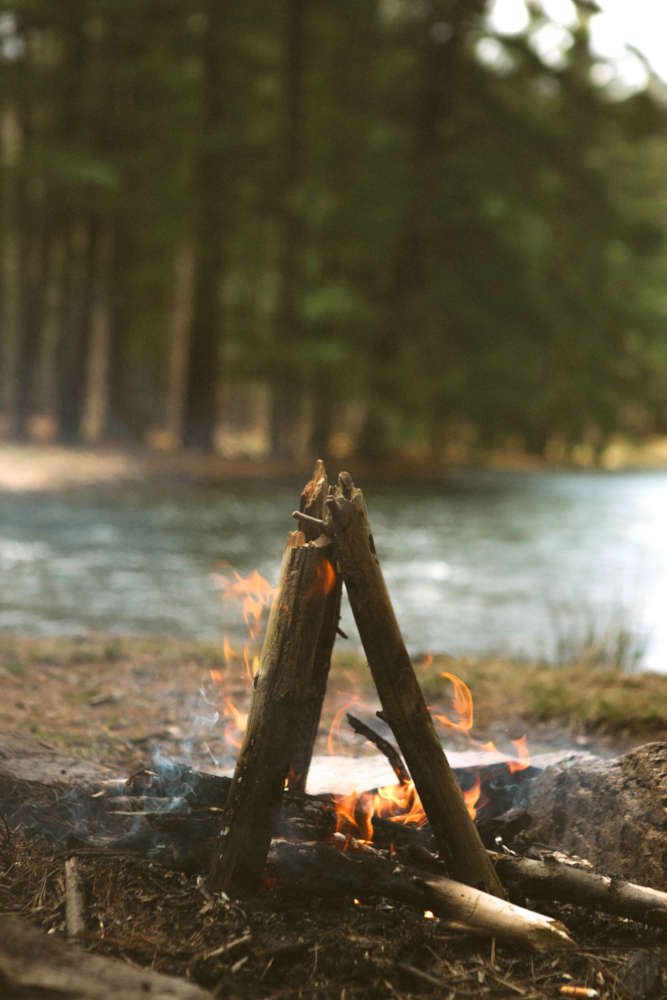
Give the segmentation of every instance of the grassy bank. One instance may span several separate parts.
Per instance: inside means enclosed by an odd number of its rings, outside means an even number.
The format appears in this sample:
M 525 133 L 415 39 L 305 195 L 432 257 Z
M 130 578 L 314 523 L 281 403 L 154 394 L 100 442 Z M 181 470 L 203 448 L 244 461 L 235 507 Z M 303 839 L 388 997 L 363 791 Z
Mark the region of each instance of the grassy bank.
M 45 639 L 4 635 L 0 637 L 0 728 L 27 730 L 85 756 L 126 767 L 144 764 L 156 745 L 164 753 L 182 755 L 185 751 L 194 765 L 205 767 L 214 758 L 226 766 L 234 760 L 239 731 L 234 711 L 246 711 L 251 687 L 239 671 L 226 670 L 219 646 L 175 639 L 97 637 Z M 501 749 L 512 751 L 510 740 L 526 733 L 534 750 L 560 745 L 618 749 L 663 737 L 667 729 L 667 675 L 622 673 L 575 664 L 560 668 L 510 663 L 505 660 L 437 657 L 431 663 L 415 664 L 432 711 L 454 718 L 452 683 L 440 675 L 445 671 L 463 678 L 474 698 L 474 737 L 482 742 L 492 738 Z M 336 711 L 356 696 L 356 711 L 371 714 L 379 707 L 364 662 L 356 653 L 337 656 L 332 670 L 318 750 L 325 753 L 327 730 Z M 453 746 L 465 747 L 468 739 L 441 726 L 441 732 Z M 358 752 L 358 744 L 343 733 L 348 752 Z M 213 679 L 220 673 L 223 683 Z
M 172 479 L 213 482 L 250 478 L 293 477 L 297 483 L 307 480 L 312 470 L 312 456 L 289 460 L 244 456 L 226 457 L 183 449 L 164 451 L 142 445 L 124 449 L 110 444 L 71 448 L 52 443 L 18 444 L 0 440 L 0 491 L 24 491 L 39 492 L 113 483 L 155 481 Z M 331 475 L 343 468 L 350 468 L 357 479 L 390 480 L 403 478 L 427 480 L 449 468 L 464 467 L 482 467 L 527 471 L 543 469 L 592 469 L 617 470 L 667 468 L 667 437 L 656 437 L 637 444 L 621 439 L 613 441 L 601 456 L 583 446 L 568 453 L 556 450 L 540 457 L 520 451 L 504 450 L 489 451 L 457 449 L 434 465 L 433 457 L 428 450 L 395 452 L 384 460 L 369 461 L 357 456 L 341 454 L 330 461 Z

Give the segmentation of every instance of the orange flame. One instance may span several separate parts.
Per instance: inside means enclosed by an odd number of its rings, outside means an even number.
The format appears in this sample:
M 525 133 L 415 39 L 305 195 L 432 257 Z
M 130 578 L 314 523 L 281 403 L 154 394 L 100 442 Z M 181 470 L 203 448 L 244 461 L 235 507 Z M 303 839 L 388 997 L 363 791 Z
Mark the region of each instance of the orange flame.
M 478 807 L 482 804 L 480 803 L 481 787 L 481 780 L 479 772 L 473 785 L 462 793 L 468 811 L 473 821 L 477 815 Z
M 310 598 L 318 596 L 322 596 L 326 597 L 331 591 L 336 581 L 336 573 L 331 563 L 328 559 L 325 559 L 316 566 L 315 578 L 305 598 Z
M 435 718 L 442 724 L 455 730 L 469 734 L 474 722 L 473 701 L 471 693 L 465 682 L 455 675 L 444 671 L 440 676 L 450 681 L 454 688 L 454 695 L 452 706 L 459 719 L 454 720 L 444 715 L 435 714 Z
M 517 752 L 518 760 L 512 760 L 508 761 L 508 768 L 511 774 L 525 769 L 530 766 L 530 754 L 526 745 L 526 733 L 523 736 L 516 740 L 511 741 L 515 747 Z
M 226 698 L 222 716 L 229 720 L 225 728 L 224 734 L 225 738 L 229 743 L 238 748 L 242 747 L 242 740 L 247 723 L 248 715 L 239 711 L 230 698 Z
M 251 640 L 257 638 L 261 627 L 261 619 L 264 608 L 270 605 L 274 592 L 274 587 L 254 569 L 248 577 L 243 577 L 235 570 L 233 574 L 233 579 L 222 575 L 216 575 L 215 580 L 221 591 L 223 599 L 241 599 L 243 615 Z
M 360 841 L 372 841 L 373 819 L 376 816 L 404 824 L 422 826 L 427 818 L 413 782 L 403 784 L 378 788 L 376 792 L 352 793 L 333 797 L 336 811 L 336 833 L 345 839 L 343 849 L 347 849 L 352 837 Z M 454 691 L 452 704 L 456 719 L 443 715 L 435 715 L 436 719 L 449 728 L 465 734 L 471 743 L 491 752 L 498 752 L 493 741 L 482 743 L 474 739 L 471 734 L 474 722 L 474 711 L 472 695 L 467 685 L 454 674 L 443 672 L 441 678 L 451 681 Z M 481 793 L 481 773 L 477 773 L 473 786 L 461 792 L 467 809 L 473 821 L 486 800 Z M 328 748 L 330 754 L 336 753 L 340 738 L 339 731 L 344 714 L 358 699 L 354 699 L 336 712 L 329 735 Z M 524 735 L 521 739 L 513 741 L 519 759 L 507 761 L 510 773 L 527 768 L 530 760 Z
M 333 718 L 329 731 L 327 739 L 327 752 L 333 756 L 339 754 L 344 753 L 344 748 L 341 735 L 341 728 L 343 719 L 345 715 L 353 706 L 358 704 L 358 698 L 355 696 L 350 699 L 338 709 Z

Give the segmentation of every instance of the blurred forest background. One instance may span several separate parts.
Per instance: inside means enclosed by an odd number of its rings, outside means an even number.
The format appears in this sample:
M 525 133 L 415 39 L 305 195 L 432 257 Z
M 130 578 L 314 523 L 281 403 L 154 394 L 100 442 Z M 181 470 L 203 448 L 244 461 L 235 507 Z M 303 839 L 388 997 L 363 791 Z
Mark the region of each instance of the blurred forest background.
M 242 0 L 16 0 L 0 10 L 1 201 L 0 206 L 0 419 L 4 437 L 143 442 L 166 448 L 186 445 L 256 456 L 419 453 L 437 460 L 460 456 L 471 448 L 513 448 L 563 459 L 583 443 L 595 456 L 616 433 L 639 439 L 667 432 L 667 183 L 666 90 L 650 71 L 647 86 L 631 95 L 588 44 L 595 4 L 578 0 L 576 23 L 556 27 L 536 1 L 524 31 L 505 36 L 492 29 L 485 0 Z

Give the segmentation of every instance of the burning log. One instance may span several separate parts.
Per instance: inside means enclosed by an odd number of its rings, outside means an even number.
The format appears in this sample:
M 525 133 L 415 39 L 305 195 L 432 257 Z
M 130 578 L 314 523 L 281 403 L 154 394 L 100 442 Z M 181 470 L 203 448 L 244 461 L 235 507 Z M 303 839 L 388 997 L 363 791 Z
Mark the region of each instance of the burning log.
M 148 995 L 165 1000 L 211 1000 L 212 994 L 188 982 L 158 973 L 148 968 L 136 968 L 118 959 L 91 954 L 78 946 L 65 944 L 62 939 L 45 935 L 16 917 L 0 916 L 0 983 L 5 997 L 56 997 L 60 1000 L 144 1000 Z
M 483 847 L 436 733 L 399 628 L 376 553 L 363 495 L 354 485 L 348 473 L 340 473 L 337 491 L 326 501 L 339 562 L 357 626 L 383 709 L 383 717 L 393 731 L 431 825 L 438 850 L 453 877 L 498 896 L 504 895 L 501 883 Z
M 234 896 L 251 894 L 258 888 L 272 834 L 280 809 L 282 794 L 297 747 L 296 737 L 305 711 L 313 710 L 313 677 L 329 592 L 334 585 L 336 575 L 330 560 L 332 542 L 325 536 L 307 543 L 303 532 L 290 533 L 283 559 L 278 586 L 272 605 L 260 658 L 247 725 L 225 808 L 212 869 L 215 887 Z
M 219 824 L 219 802 L 230 788 L 230 779 L 174 765 L 163 765 L 159 771 L 142 771 L 125 781 L 81 760 L 67 756 L 26 734 L 0 734 L 0 805 L 11 826 L 22 824 L 63 845 L 88 844 L 83 853 L 138 853 L 178 869 L 198 873 L 207 871 Z M 553 858 L 540 862 L 494 853 L 489 855 L 514 899 L 559 899 L 663 927 L 667 924 L 667 893 L 588 872 Z M 395 852 L 382 870 L 382 874 L 411 871 L 418 867 L 421 880 L 441 879 L 442 866 L 430 852 L 431 832 L 376 817 L 372 821 L 374 845 L 394 846 Z M 285 795 L 277 834 L 285 838 L 330 841 L 336 824 L 333 796 Z M 342 873 L 357 880 L 349 885 L 342 879 L 336 891 L 382 894 L 376 861 L 379 851 L 358 846 L 349 853 L 323 847 L 318 855 L 320 875 L 311 888 L 327 885 L 325 874 L 333 883 Z M 286 857 L 284 879 L 302 885 L 304 848 L 292 842 L 294 864 L 290 866 L 288 848 L 279 848 Z M 122 791 L 143 795 L 141 812 L 115 809 Z M 412 904 L 436 911 L 432 901 L 426 903 L 410 881 Z M 71 771 L 86 778 L 83 782 L 70 784 L 67 776 Z M 57 774 L 65 775 L 63 784 L 54 782 Z M 39 769 L 34 773 L 30 761 L 36 761 Z M 171 808 L 164 807 L 171 795 Z M 269 860 L 275 865 L 275 850 Z

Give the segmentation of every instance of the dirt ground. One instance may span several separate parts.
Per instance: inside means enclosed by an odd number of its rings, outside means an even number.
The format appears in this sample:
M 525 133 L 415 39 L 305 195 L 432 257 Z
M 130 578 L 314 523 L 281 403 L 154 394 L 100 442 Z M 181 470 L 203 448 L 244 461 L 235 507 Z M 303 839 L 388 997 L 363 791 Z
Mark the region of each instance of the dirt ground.
M 79 869 L 85 892 L 87 923 L 83 943 L 89 950 L 192 980 L 225 1000 L 312 998 L 347 1000 L 354 998 L 488 998 L 520 996 L 530 1000 L 561 996 L 561 986 L 587 987 L 599 998 L 635 1000 L 663 997 L 661 966 L 667 972 L 667 937 L 665 932 L 568 906 L 541 906 L 565 922 L 578 945 L 571 951 L 532 955 L 508 946 L 452 930 L 440 918 L 430 919 L 406 906 L 371 896 L 357 901 L 345 895 L 318 898 L 308 891 L 275 886 L 242 903 L 209 894 L 201 877 L 183 874 L 142 858 L 88 855 L 78 852 Z M 65 927 L 64 856 L 44 845 L 15 833 L 0 842 L 0 912 L 20 914 L 46 931 L 62 935 Z

